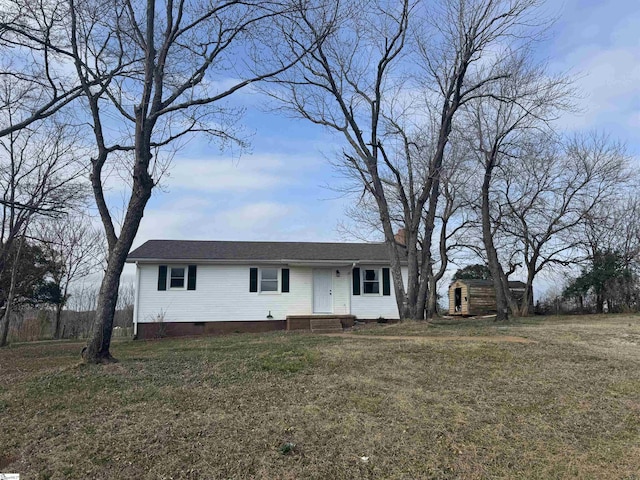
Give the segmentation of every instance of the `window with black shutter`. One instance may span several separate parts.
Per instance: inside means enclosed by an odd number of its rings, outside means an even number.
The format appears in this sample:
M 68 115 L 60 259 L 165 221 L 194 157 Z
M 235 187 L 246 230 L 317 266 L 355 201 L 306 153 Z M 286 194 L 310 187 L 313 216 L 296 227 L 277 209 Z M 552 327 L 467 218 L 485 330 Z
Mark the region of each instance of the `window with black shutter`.
M 257 292 L 258 290 L 258 268 L 257 268 L 251 267 L 253 268 L 250 268 L 249 291 L 252 292 Z
M 290 290 L 290 270 L 287 268 L 283 268 L 282 271 L 282 279 L 281 292 L 284 293 L 288 293 Z
M 391 292 L 390 283 L 390 269 L 388 268 L 383 268 L 382 271 L 383 296 L 390 296 Z
M 188 268 L 188 277 L 187 290 L 196 290 L 196 286 L 197 266 L 195 265 L 189 265 Z
M 158 271 L 158 282 L 157 287 L 158 291 L 162 291 L 167 289 L 167 266 L 165 265 L 160 265 Z
M 353 295 L 360 295 L 360 268 L 356 267 L 354 267 L 352 273 L 352 279 Z

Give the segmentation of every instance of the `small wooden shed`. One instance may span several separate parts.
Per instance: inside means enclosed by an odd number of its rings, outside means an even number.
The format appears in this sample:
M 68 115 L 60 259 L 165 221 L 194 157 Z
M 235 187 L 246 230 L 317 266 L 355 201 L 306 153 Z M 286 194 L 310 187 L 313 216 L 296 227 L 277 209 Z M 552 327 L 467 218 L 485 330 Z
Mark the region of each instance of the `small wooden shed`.
M 495 291 L 492 280 L 470 279 L 461 279 L 452 283 L 449 288 L 449 314 L 453 315 L 468 316 L 493 314 L 497 312 Z M 525 283 L 518 281 L 509 281 L 509 288 L 514 298 L 520 302 L 522 301 L 526 287 Z M 533 295 L 530 295 L 530 306 L 533 306 Z

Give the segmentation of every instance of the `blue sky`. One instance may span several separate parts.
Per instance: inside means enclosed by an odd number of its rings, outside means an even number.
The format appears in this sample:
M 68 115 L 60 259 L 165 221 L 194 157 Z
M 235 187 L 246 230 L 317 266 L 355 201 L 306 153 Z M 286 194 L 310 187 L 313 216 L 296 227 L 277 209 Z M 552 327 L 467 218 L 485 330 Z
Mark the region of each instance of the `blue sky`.
M 242 122 L 250 136 L 251 151 L 238 157 L 220 150 L 205 140 L 193 141 L 178 153 L 168 176 L 163 179 L 163 190 L 156 190 L 147 208 L 133 248 L 150 239 L 339 241 L 344 239 L 335 228 L 344 217 L 344 209 L 351 200 L 329 189 L 326 185 L 339 186 L 342 182 L 328 161 L 340 146 L 338 139 L 314 124 L 263 110 L 265 100 L 258 94 L 246 91 L 233 100 L 248 110 Z M 549 3 L 551 11 L 559 16 L 547 40 L 540 46 L 539 54 L 548 60 L 551 71 L 575 74 L 581 112 L 564 116 L 559 123 L 566 130 L 601 129 L 626 143 L 631 154 L 637 157 L 640 152 L 638 136 L 640 121 L 640 9 L 637 0 L 620 0 L 608 2 L 589 0 L 568 0 L 563 3 Z

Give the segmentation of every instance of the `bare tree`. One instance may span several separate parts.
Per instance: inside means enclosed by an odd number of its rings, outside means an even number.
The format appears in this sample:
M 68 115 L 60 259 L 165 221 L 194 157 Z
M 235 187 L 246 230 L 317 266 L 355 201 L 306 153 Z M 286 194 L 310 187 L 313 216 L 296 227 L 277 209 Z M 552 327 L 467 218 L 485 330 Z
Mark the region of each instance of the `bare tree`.
M 440 175 L 455 116 L 461 106 L 482 95 L 482 88 L 510 74 L 508 57 L 496 52 L 501 44 L 510 44 L 514 48 L 538 26 L 534 17 L 537 0 L 485 0 L 481 1 L 445 0 L 430 3 L 415 1 L 373 1 L 345 2 L 336 6 L 338 22 L 328 38 L 292 70 L 278 77 L 280 89 L 271 92 L 286 109 L 303 118 L 339 133 L 347 141 L 340 163 L 374 199 L 389 252 L 397 304 L 401 318 L 424 318 L 430 263 L 420 258 L 418 243 L 423 221 L 425 230 L 423 252 L 430 252 L 441 185 Z M 393 178 L 397 188 L 395 194 L 401 201 L 402 225 L 405 229 L 405 247 L 398 246 L 394 240 L 393 216 L 385 178 Z M 311 13 L 300 12 L 308 37 L 318 39 L 317 21 Z M 406 288 L 401 273 L 401 262 L 408 261 L 408 281 Z
M 580 233 L 586 224 L 597 212 L 602 213 L 599 207 L 606 204 L 626 189 L 633 176 L 629 166 L 629 159 L 622 144 L 610 140 L 607 136 L 595 133 L 576 135 L 558 145 L 558 149 L 547 149 L 546 155 L 541 155 L 539 147 L 516 158 L 509 165 L 501 166 L 503 182 L 498 194 L 509 209 L 499 228 L 521 244 L 524 266 L 527 272 L 527 286 L 520 310 L 520 315 L 527 315 L 530 291 L 537 274 L 554 265 L 566 266 L 576 262 L 578 250 L 584 237 Z
M 91 220 L 87 215 L 67 215 L 60 220 L 41 222 L 37 225 L 36 234 L 39 241 L 43 243 L 45 249 L 53 260 L 61 266 L 60 270 L 55 273 L 53 280 L 59 286 L 61 293 L 60 301 L 55 305 L 55 316 L 53 332 L 54 338 L 60 338 L 61 332 L 61 315 L 69 297 L 71 284 L 80 280 L 97 271 L 103 260 L 101 257 L 103 253 L 104 234 L 92 226 Z
M 95 311 L 99 292 L 99 284 L 88 281 L 83 281 L 80 283 L 73 283 L 70 287 L 68 293 L 67 306 L 69 310 L 73 310 L 77 312 L 86 312 Z
M 243 144 L 234 127 L 239 112 L 222 103 L 241 88 L 286 70 L 314 45 L 301 42 L 294 51 L 279 52 L 280 31 L 295 39 L 298 21 L 292 16 L 292 3 L 299 9 L 313 10 L 312 3 L 304 1 L 229 1 L 205 3 L 188 0 L 157 2 L 153 0 L 85 0 L 44 1 L 10 0 L 11 8 L 2 18 L 0 29 L 4 43 L 34 54 L 36 67 L 50 59 L 64 72 L 72 71 L 73 92 L 79 90 L 94 140 L 91 156 L 91 184 L 108 243 L 109 258 L 98 301 L 94 334 L 85 351 L 85 359 L 90 362 L 112 361 L 109 349 L 120 274 L 153 189 L 165 169 L 172 150 L 196 133 L 211 135 L 223 142 Z M 104 190 L 105 165 L 128 159 L 131 178 L 131 192 L 122 223 L 118 233 Z M 8 74 L 19 76 L 20 68 L 12 68 Z M 43 57 L 42 52 L 56 54 Z
M 0 236 L 0 272 L 4 269 L 5 253 L 9 251 L 15 239 L 26 232 L 30 220 L 35 216 L 59 216 L 69 208 L 77 206 L 84 190 L 76 184 L 85 171 L 78 159 L 77 131 L 54 119 L 48 123 L 35 125 L 31 128 L 24 128 L 0 138 L 0 208 L 2 208 Z M 14 103 L 14 86 L 9 82 L 0 83 L 0 99 L 12 107 L 1 112 L 4 125 L 12 125 L 20 115 L 21 107 L 19 103 Z
M 75 77 L 69 74 L 69 68 L 73 59 L 65 48 L 61 35 L 67 21 L 68 7 L 66 0 L 31 0 L 27 2 L 20 0 L 5 0 L 0 11 L 0 84 L 11 85 L 11 97 L 4 95 L 0 100 L 0 115 L 5 115 L 11 110 L 12 122 L 0 124 L 0 138 L 8 135 L 52 116 L 81 96 L 83 92 L 81 86 Z
M 14 131 L 0 138 L 0 203 L 1 210 L 0 227 L 0 274 L 8 268 L 12 271 L 12 279 L 9 295 L 0 307 L 4 309 L 4 319 L 0 334 L 0 346 L 4 346 L 6 342 L 13 297 L 13 288 L 21 251 L 33 219 L 40 217 L 60 217 L 69 209 L 77 205 L 86 193 L 79 180 L 84 171 L 77 157 L 77 148 L 75 131 L 62 123 L 52 122 L 35 124 L 30 127 Z M 11 103 L 13 91 L 10 83 L 0 84 L 0 96 L 17 109 L 8 108 L 3 112 L 6 125 L 13 125 L 14 114 L 19 115 L 20 105 Z M 13 257 L 13 265 L 8 265 L 7 260 L 11 251 L 19 252 Z
M 17 279 L 18 268 L 21 258 L 21 254 L 25 239 L 23 234 L 17 242 L 17 248 L 11 268 L 10 279 L 10 284 L 6 300 L 3 298 L 3 306 L 4 310 L 2 318 L 2 324 L 0 328 L 0 347 L 3 347 L 7 345 L 7 340 L 13 305 L 15 294 Z
M 91 159 L 91 181 L 99 213 L 104 226 L 109 250 L 109 257 L 99 296 L 93 334 L 83 354 L 87 362 L 108 362 L 114 360 L 110 353 L 110 341 L 121 273 L 152 191 L 166 165 L 162 163 L 168 148 L 179 146 L 180 142 L 197 133 L 207 134 L 224 142 L 243 143 L 233 128 L 237 112 L 224 106 L 223 101 L 244 87 L 287 70 L 314 44 L 300 44 L 295 51 L 280 56 L 278 32 L 284 25 L 290 36 L 295 36 L 296 21 L 288 16 L 291 10 L 289 2 L 263 1 L 202 3 L 191 1 L 124 0 L 116 3 L 96 1 L 84 2 L 69 0 L 69 17 L 70 47 L 76 71 L 88 109 L 96 147 Z M 120 231 L 116 232 L 112 212 L 104 195 L 103 174 L 106 163 L 115 154 L 129 155 L 131 163 L 131 192 Z M 125 128 L 113 134 L 113 116 L 120 119 Z
M 135 285 L 133 281 L 129 281 L 121 284 L 120 289 L 118 301 L 118 309 L 121 310 L 129 309 L 133 309 L 135 302 Z
M 428 283 L 426 306 L 426 318 L 431 319 L 437 314 L 437 287 L 447 270 L 451 256 L 456 254 L 467 245 L 458 241 L 470 225 L 468 209 L 471 203 L 470 195 L 467 191 L 472 179 L 476 174 L 466 152 L 464 143 L 455 137 L 451 142 L 441 170 L 441 196 L 443 201 L 439 202 L 433 229 L 425 228 L 429 211 L 425 209 L 417 240 L 420 262 L 427 262 L 426 274 Z M 352 221 L 348 224 L 340 223 L 339 231 L 346 237 L 366 241 L 376 238 L 385 238 L 376 203 L 366 190 L 356 203 L 347 208 L 346 215 Z M 405 236 L 402 198 L 397 195 L 399 188 L 394 177 L 383 178 L 389 209 L 389 215 L 394 229 L 398 229 L 395 240 L 401 248 L 405 244 Z M 425 245 L 435 243 L 436 247 L 434 252 L 428 251 Z M 429 233 L 435 238 L 427 243 L 425 237 Z
M 428 319 L 432 319 L 437 313 L 437 298 L 438 284 L 442 279 L 447 271 L 451 258 L 457 254 L 465 247 L 465 243 L 458 240 L 468 231 L 472 221 L 469 214 L 471 204 L 468 192 L 469 186 L 473 184 L 470 178 L 476 174 L 465 154 L 467 149 L 461 148 L 460 138 L 454 138 L 441 174 L 441 192 L 442 200 L 439 204 L 436 220 L 432 234 L 437 237 L 437 254 L 426 250 L 427 242 L 420 242 L 423 259 L 427 264 L 428 283 L 426 313 Z M 425 235 L 429 233 L 426 222 L 424 223 Z
M 598 251 L 609 251 L 618 252 L 623 258 L 626 265 L 630 265 L 637 261 L 640 254 L 640 224 L 638 220 L 640 216 L 640 199 L 634 191 L 638 188 L 633 180 L 637 180 L 637 175 L 633 175 L 630 183 L 625 186 L 628 188 L 620 188 L 617 193 L 609 198 L 600 202 L 589 214 L 585 216 L 580 226 L 580 242 L 578 246 L 581 260 L 589 260 Z
M 485 95 L 465 105 L 463 121 L 464 134 L 469 142 L 469 149 L 480 164 L 482 173 L 479 204 L 482 243 L 487 264 L 491 272 L 496 294 L 497 320 L 507 320 L 509 308 L 515 313 L 519 309 L 511 297 L 507 276 L 514 271 L 516 264 L 512 263 L 507 273 L 503 268 L 496 245 L 496 238 L 501 232 L 496 226 L 501 224 L 503 216 L 511 212 L 493 193 L 496 169 L 509 169 L 509 164 L 539 143 L 545 145 L 545 136 L 551 136 L 550 122 L 556 118 L 559 111 L 569 108 L 571 95 L 569 80 L 563 77 L 553 77 L 547 74 L 544 67 L 534 64 L 529 49 L 523 49 L 519 52 L 508 54 L 511 61 L 510 75 L 484 87 Z M 536 154 L 543 155 L 543 151 L 539 149 L 527 156 L 527 161 L 536 163 Z

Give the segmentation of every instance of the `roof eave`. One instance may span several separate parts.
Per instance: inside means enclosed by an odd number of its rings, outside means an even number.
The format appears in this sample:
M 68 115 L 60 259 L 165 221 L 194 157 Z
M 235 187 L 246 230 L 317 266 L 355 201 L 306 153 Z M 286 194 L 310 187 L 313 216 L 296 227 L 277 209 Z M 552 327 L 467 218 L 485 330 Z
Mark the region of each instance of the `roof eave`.
M 167 263 L 191 263 L 195 264 L 248 265 L 272 265 L 276 264 L 302 266 L 307 266 L 324 265 L 328 266 L 333 265 L 350 265 L 354 264 L 367 265 L 386 265 L 390 263 L 388 260 L 375 260 L 339 259 L 317 260 L 293 259 L 212 259 L 166 258 L 158 258 L 128 257 L 126 263 L 156 264 Z M 406 261 L 401 263 L 406 266 Z

